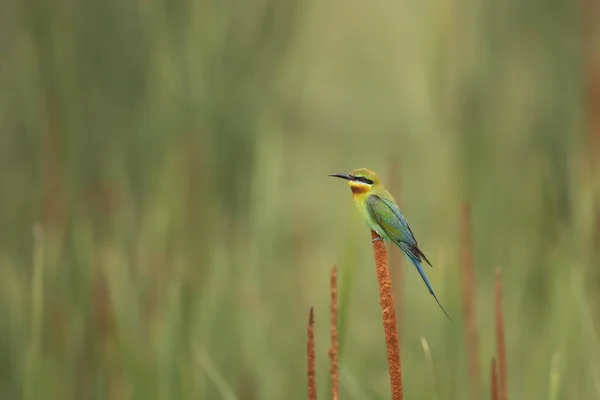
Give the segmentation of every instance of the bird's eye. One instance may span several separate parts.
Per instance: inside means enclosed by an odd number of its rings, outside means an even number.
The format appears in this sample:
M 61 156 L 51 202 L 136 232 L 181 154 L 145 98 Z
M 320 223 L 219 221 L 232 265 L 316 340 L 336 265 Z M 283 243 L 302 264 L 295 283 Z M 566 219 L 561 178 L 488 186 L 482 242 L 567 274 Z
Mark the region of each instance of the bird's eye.
M 365 177 L 362 176 L 358 176 L 354 178 L 357 179 L 355 180 L 371 185 L 375 182 Z

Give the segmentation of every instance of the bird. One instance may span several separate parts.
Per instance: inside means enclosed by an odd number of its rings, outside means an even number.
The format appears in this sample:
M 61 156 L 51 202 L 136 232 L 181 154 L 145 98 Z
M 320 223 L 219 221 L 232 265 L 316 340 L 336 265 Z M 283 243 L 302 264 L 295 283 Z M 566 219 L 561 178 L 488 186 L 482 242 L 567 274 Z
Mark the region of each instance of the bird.
M 354 204 L 361 216 L 366 222 L 371 230 L 376 232 L 381 238 L 374 238 L 373 242 L 384 239 L 393 243 L 401 250 L 417 270 L 431 294 L 445 315 L 451 320 L 449 315 L 439 301 L 422 267 L 423 260 L 432 267 L 431 263 L 420 249 L 413 233 L 403 213 L 394 198 L 382 185 L 376 173 L 366 168 L 359 168 L 348 174 L 330 174 L 329 176 L 347 180 L 352 192 Z

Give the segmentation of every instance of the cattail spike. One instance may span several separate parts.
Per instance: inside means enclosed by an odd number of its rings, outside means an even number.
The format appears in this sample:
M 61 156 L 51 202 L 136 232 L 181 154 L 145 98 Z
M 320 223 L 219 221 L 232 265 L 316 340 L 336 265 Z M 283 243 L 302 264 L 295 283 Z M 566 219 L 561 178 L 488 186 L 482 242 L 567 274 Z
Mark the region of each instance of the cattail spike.
M 338 310 L 337 293 L 337 269 L 334 265 L 331 272 L 330 284 L 331 306 L 331 346 L 329 350 L 329 354 L 331 362 L 330 370 L 331 384 L 332 400 L 339 400 L 339 387 L 338 356 L 338 344 L 337 321 Z
M 309 318 L 307 330 L 307 355 L 308 365 L 307 369 L 308 385 L 308 400 L 317 400 L 317 394 L 315 372 L 315 353 L 314 330 L 314 320 L 313 307 L 310 307 Z
M 372 242 L 376 266 L 380 297 L 380 305 L 382 309 L 383 322 L 385 332 L 387 353 L 392 395 L 392 400 L 402 400 L 403 395 L 401 365 L 394 302 L 388 264 L 387 252 L 383 240 L 374 240 L 381 238 L 376 232 L 371 231 L 373 240 Z
M 507 380 L 506 373 L 507 375 L 506 355 L 504 329 L 504 326 L 502 304 L 502 273 L 500 268 L 496 268 L 495 277 L 495 311 L 496 333 L 496 341 L 498 360 L 499 388 L 500 400 L 507 400 Z

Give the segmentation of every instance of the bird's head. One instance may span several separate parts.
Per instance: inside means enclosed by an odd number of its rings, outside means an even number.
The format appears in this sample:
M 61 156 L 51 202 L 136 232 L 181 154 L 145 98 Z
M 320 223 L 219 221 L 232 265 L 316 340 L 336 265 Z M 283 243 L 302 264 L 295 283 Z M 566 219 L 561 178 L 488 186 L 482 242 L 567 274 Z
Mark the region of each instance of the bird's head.
M 380 185 L 380 181 L 375 172 L 365 168 L 355 169 L 351 174 L 333 174 L 328 176 L 336 177 L 347 180 L 351 189 L 354 194 L 361 194 L 370 192 L 376 186 Z

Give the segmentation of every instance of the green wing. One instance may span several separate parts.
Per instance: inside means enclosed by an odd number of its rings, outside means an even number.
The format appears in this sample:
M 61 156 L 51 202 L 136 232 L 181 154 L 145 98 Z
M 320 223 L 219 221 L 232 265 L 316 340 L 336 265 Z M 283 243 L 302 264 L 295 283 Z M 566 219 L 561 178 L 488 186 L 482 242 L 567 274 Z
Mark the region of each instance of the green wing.
M 365 202 L 370 215 L 379 225 L 390 238 L 397 245 L 408 255 L 420 261 L 422 257 L 430 266 L 431 264 L 419 248 L 416 240 L 404 216 L 398 206 L 392 201 L 380 197 L 376 195 L 370 195 Z

